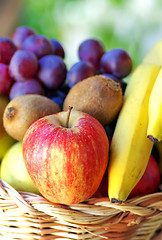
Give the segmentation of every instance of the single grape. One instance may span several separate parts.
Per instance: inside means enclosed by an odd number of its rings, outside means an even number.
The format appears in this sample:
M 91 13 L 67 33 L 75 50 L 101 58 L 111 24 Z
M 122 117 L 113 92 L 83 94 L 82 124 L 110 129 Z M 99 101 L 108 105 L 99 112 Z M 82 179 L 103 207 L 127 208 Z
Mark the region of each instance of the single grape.
M 78 62 L 77 62 L 73 65 L 72 66 L 67 73 L 67 82 L 70 88 L 74 86 L 77 83 L 88 77 L 93 76 L 97 73 L 96 72 L 92 64 L 87 61 L 81 60 Z
M 18 49 L 21 49 L 22 48 L 22 44 L 27 37 L 31 35 L 36 34 L 35 31 L 27 26 L 21 26 L 17 28 L 16 29 L 13 33 L 11 37 L 11 38 L 16 46 L 17 46 Z
M 65 83 L 58 88 L 56 89 L 44 89 L 46 90 L 45 93 L 46 96 L 52 99 L 56 102 L 58 102 L 61 108 L 62 108 L 63 103 L 64 99 L 68 93 L 70 89 L 70 88 L 66 82 L 63 82 Z M 54 100 L 55 98 L 57 100 Z
M 0 94 L 8 94 L 8 92 L 10 88 L 13 81 L 13 80 L 10 76 L 8 70 L 8 66 L 6 64 L 0 63 Z
M 44 56 L 49 55 L 53 53 L 53 46 L 50 40 L 45 37 L 46 36 L 40 35 L 32 35 L 28 37 L 27 37 L 23 43 L 22 47 L 23 49 L 33 53 L 39 58 L 43 57 Z
M 47 89 L 46 94 L 46 96 L 53 100 L 55 102 L 59 105 L 62 110 L 63 108 L 63 106 L 64 100 L 70 89 L 67 83 L 65 81 L 64 84 L 59 87 L 60 88 L 54 89 Z
M 61 109 L 62 110 L 65 97 L 66 97 L 66 93 L 62 91 L 59 89 L 55 90 L 54 88 L 54 90 L 48 93 L 47 96 L 49 98 L 59 105 Z
M 53 54 L 59 56 L 63 58 L 65 57 L 65 52 L 63 48 L 63 47 L 59 41 L 55 39 L 51 39 L 51 40 L 53 47 Z
M 131 72 L 132 68 L 132 60 L 129 54 L 124 50 L 120 48 L 115 48 L 113 49 L 108 51 L 104 53 L 101 59 L 100 64 L 100 69 L 102 73 L 108 73 L 113 75 L 120 79 L 124 78 L 125 77 Z
M 62 85 L 64 84 L 66 77 L 66 73 L 67 71 L 66 66 L 62 58 L 58 56 L 54 55 L 49 55 L 42 57 L 39 61 L 39 69 L 37 75 L 40 80 L 44 85 L 46 87 L 49 89 L 54 89 L 58 88 Z
M 17 49 L 15 45 L 11 39 L 6 37 L 0 37 L 0 63 L 9 64 L 9 63 L 11 59 L 11 58 Z
M 104 48 L 101 42 L 95 39 L 88 39 L 84 41 L 80 44 L 78 51 L 79 58 L 82 60 L 84 60 L 88 61 L 94 66 L 95 70 L 99 70 L 100 66 L 100 60 L 102 56 L 104 53 Z
M 35 94 L 44 95 L 45 93 L 44 89 L 42 85 L 38 80 L 39 79 L 32 78 L 34 79 L 27 79 L 26 81 L 18 82 L 14 82 L 14 83 L 11 88 L 9 96 L 11 101 L 14 97 L 20 96 L 26 94 Z
M 23 81 L 27 78 L 31 78 L 35 76 L 37 72 L 38 66 L 38 62 L 37 58 L 33 53 L 23 50 L 17 50 L 14 54 L 12 58 L 11 59 L 9 66 L 9 73 L 11 77 L 15 79 L 15 81 Z

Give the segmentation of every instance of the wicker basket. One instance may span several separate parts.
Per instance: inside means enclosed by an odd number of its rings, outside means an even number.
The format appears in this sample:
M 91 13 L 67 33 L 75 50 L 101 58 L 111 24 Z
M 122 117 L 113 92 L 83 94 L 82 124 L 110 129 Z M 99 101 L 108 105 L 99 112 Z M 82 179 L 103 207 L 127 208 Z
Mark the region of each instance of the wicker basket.
M 156 232 L 160 232 L 162 224 L 162 192 L 134 198 L 128 200 L 124 203 L 120 205 L 110 203 L 109 198 L 100 198 L 90 199 L 83 203 L 68 205 L 54 204 L 42 197 L 35 194 L 24 192 L 18 192 L 4 181 L 0 179 L 0 240 L 19 239 L 35 239 L 50 240 L 55 239 L 59 240 L 72 239 L 91 239 L 96 240 L 100 239 L 119 240 L 145 240 L 152 239 Z M 158 235 L 158 240 L 162 239 L 162 235 Z

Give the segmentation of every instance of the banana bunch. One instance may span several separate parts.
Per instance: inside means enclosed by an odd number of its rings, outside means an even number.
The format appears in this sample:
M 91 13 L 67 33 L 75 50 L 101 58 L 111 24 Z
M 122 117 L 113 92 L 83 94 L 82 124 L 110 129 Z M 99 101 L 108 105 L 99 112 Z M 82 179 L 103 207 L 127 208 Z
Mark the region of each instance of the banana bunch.
M 156 79 L 160 71 L 160 67 L 155 64 L 143 62 L 136 68 L 131 77 L 127 86 L 124 97 L 124 101 L 123 106 L 118 117 L 116 127 L 113 135 L 111 144 L 110 149 L 110 160 L 108 170 L 108 194 L 111 202 L 116 202 L 120 203 L 126 200 L 130 193 L 134 187 L 138 182 L 144 173 L 154 144 L 147 136 L 148 118 L 148 108 L 150 96 Z
M 155 44 L 144 58 L 141 64 L 136 68 L 131 77 L 127 86 L 124 97 L 124 102 L 117 121 L 110 148 L 110 160 L 108 170 L 108 194 L 111 201 L 119 203 L 126 200 L 132 190 L 144 173 L 154 144 L 157 140 L 156 146 L 160 153 L 161 163 L 162 161 L 162 96 L 161 92 L 162 86 L 162 40 L 161 40 Z

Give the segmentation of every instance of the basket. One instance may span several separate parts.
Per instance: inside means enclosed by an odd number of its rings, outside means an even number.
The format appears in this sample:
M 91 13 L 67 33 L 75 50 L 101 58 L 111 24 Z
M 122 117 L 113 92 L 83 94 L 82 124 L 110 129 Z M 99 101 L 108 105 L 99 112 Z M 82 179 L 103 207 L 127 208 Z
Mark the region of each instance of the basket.
M 162 192 L 152 194 L 139 197 L 132 198 L 121 204 L 115 204 L 110 202 L 108 198 L 92 198 L 82 203 L 71 205 L 53 204 L 41 196 L 31 193 L 17 191 L 4 181 L 0 179 L 0 240 L 19 239 L 33 239 L 50 240 L 55 239 L 59 240 L 74 239 L 98 240 L 98 239 L 121 240 L 149 240 L 158 233 L 158 240 L 162 239 L 161 231 L 162 223 Z

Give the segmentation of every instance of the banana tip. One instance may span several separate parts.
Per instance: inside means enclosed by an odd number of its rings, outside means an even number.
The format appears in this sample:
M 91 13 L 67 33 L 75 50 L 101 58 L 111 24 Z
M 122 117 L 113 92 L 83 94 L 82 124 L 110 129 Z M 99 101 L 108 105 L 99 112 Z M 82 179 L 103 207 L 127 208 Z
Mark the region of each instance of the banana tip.
M 122 201 L 115 198 L 111 198 L 111 203 L 115 203 L 122 204 Z
M 154 143 L 155 143 L 159 142 L 159 140 L 151 135 L 146 136 Z

